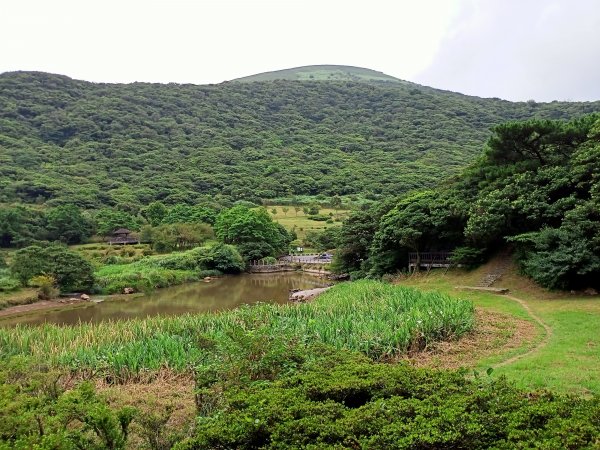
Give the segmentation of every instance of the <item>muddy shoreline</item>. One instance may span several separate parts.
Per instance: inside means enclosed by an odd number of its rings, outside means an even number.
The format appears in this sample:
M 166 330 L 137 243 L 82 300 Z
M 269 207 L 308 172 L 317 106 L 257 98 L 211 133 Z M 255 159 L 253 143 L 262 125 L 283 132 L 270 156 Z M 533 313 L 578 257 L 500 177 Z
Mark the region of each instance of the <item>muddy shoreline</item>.
M 118 300 L 126 297 L 132 298 L 144 295 L 141 293 L 127 295 L 121 294 L 95 296 L 88 300 L 68 298 L 70 299 L 60 298 L 49 300 L 41 300 L 28 304 L 11 306 L 0 311 L 0 326 L 3 319 L 9 319 L 32 313 L 43 311 L 65 310 L 93 305 L 99 301 L 112 300 Z

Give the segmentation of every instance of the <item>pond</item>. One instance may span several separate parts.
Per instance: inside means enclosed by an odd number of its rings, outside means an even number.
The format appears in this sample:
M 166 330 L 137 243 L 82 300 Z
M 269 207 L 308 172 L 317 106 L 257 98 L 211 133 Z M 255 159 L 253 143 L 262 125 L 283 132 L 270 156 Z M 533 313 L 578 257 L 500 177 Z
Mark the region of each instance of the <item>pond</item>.
M 96 322 L 137 318 L 159 315 L 178 315 L 189 313 L 210 312 L 235 308 L 243 304 L 251 304 L 259 302 L 272 303 L 284 303 L 288 301 L 289 291 L 293 289 L 303 290 L 326 286 L 327 282 L 309 274 L 294 272 L 285 272 L 281 273 L 257 274 L 246 274 L 235 276 L 229 276 L 213 279 L 209 282 L 197 282 L 160 289 L 146 295 L 129 297 L 125 296 L 114 300 L 107 300 L 99 303 L 91 302 L 83 306 L 58 310 L 33 312 L 29 314 L 10 318 L 0 321 L 0 326 L 9 326 L 19 324 L 35 324 L 51 323 L 63 325 L 69 325 L 81 322 Z

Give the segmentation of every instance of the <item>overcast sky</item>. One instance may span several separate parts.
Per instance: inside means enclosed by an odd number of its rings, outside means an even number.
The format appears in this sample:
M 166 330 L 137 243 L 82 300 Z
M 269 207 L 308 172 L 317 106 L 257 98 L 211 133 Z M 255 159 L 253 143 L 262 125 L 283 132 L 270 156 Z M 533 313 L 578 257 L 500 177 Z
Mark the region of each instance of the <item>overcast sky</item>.
M 371 68 L 405 80 L 473 95 L 519 100 L 600 100 L 600 0 L 201 0 L 0 0 L 0 72 L 19 70 L 36 70 L 62 74 L 78 79 L 101 82 L 127 82 L 138 81 L 207 84 L 261 72 L 311 64 L 340 64 Z

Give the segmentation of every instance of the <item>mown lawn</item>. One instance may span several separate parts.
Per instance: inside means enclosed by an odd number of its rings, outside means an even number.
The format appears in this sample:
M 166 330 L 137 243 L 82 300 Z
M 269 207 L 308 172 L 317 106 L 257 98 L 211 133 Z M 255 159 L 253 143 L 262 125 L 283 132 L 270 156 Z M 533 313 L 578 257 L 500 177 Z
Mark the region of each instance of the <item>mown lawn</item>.
M 531 313 L 518 303 L 505 296 L 486 293 L 459 291 L 456 286 L 475 285 L 487 269 L 483 267 L 475 271 L 469 272 L 456 269 L 444 274 L 440 271 L 400 281 L 404 285 L 414 286 L 427 290 L 436 290 L 472 300 L 477 308 L 508 314 L 534 321 L 531 312 L 551 328 L 549 337 L 539 324 L 537 336 L 530 342 L 515 351 L 501 353 L 480 361 L 478 365 L 480 369 L 495 365 L 520 353 L 525 353 L 534 348 L 533 352 L 511 363 L 495 367 L 494 376 L 505 375 L 523 388 L 547 388 L 564 392 L 583 394 L 600 394 L 600 309 L 600 297 L 549 291 L 540 288 L 527 279 L 518 275 L 516 268 L 510 269 L 494 286 L 509 288 L 511 295 L 520 299 L 530 308 Z

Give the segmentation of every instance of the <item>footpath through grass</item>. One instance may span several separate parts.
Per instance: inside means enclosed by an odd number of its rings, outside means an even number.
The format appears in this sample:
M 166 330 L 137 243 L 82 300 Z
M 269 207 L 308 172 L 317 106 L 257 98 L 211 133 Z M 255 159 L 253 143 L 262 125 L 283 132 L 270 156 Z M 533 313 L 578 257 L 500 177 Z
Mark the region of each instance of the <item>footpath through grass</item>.
M 547 337 L 543 328 L 538 326 L 537 336 L 520 348 L 507 353 L 502 353 L 478 362 L 479 369 L 492 366 L 516 355 L 533 351 L 522 358 L 496 368 L 494 375 L 505 375 L 522 387 L 531 389 L 540 388 L 548 388 L 559 391 L 582 394 L 600 394 L 600 309 L 600 298 L 562 292 L 551 292 L 538 287 L 528 279 L 518 275 L 517 270 L 513 266 L 494 286 L 509 288 L 512 295 L 524 301 L 531 311 L 550 327 L 552 333 Z M 428 290 L 436 290 L 471 300 L 476 307 L 534 321 L 528 312 L 518 303 L 505 296 L 479 292 L 457 291 L 455 287 L 461 285 L 475 285 L 485 272 L 486 266 L 472 272 L 453 270 L 444 275 L 440 272 L 433 272 L 427 275 L 401 281 L 402 284 Z

